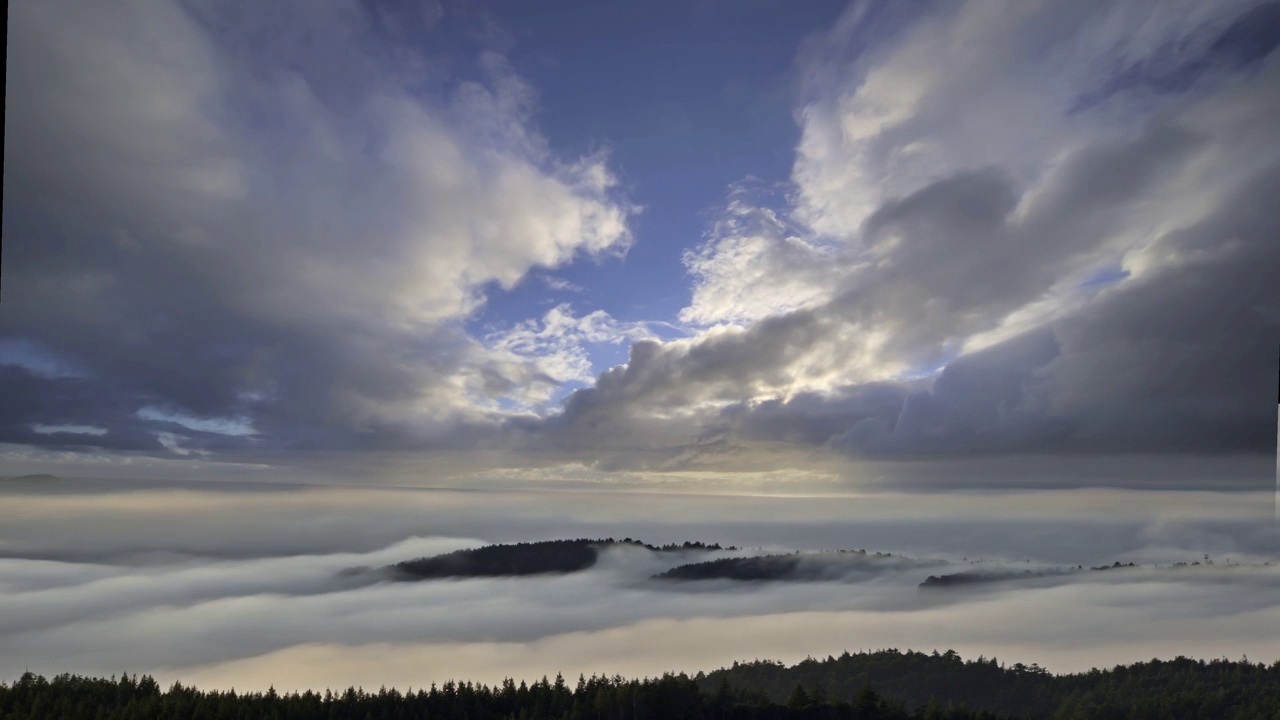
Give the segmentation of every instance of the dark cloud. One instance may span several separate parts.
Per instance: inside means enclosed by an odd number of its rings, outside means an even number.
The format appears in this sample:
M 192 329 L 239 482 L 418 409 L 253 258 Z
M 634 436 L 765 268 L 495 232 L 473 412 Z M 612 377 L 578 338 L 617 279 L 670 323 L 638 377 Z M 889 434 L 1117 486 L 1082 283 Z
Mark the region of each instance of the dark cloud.
M 958 450 L 986 450 L 1207 453 L 1274 451 L 1272 395 L 1276 392 L 1276 338 L 1280 338 L 1280 297 L 1272 281 L 1280 271 L 1280 249 L 1270 239 L 1280 234 L 1280 217 L 1268 207 L 1268 199 L 1280 190 L 1280 165 L 1247 179 L 1237 196 L 1214 216 L 1160 240 L 1157 250 L 1180 260 L 1107 291 L 1096 303 L 1052 326 L 950 364 L 928 392 L 909 396 L 896 419 L 877 417 L 860 421 L 834 442 L 851 450 L 931 453 Z
M 1229 158 L 1253 138 L 1237 139 L 1225 123 L 1208 130 L 1163 120 L 1146 124 L 1130 138 L 1089 144 L 1065 157 L 1048 179 L 1019 194 L 1006 177 L 989 170 L 942 179 L 878 209 L 863 223 L 857 255 L 871 260 L 846 276 L 846 289 L 827 302 L 688 341 L 636 344 L 627 364 L 603 373 L 594 387 L 574 393 L 551 428 L 573 428 L 580 443 L 599 425 L 636 438 L 641 425 L 633 418 L 683 409 L 697 418 L 702 437 L 737 443 L 768 441 L 829 445 L 843 452 L 862 457 L 952 456 L 979 453 L 1270 453 L 1274 449 L 1271 398 L 1276 392 L 1276 344 L 1280 334 L 1280 296 L 1271 280 L 1280 272 L 1280 216 L 1265 200 L 1278 192 L 1273 151 L 1254 157 L 1255 172 L 1235 174 L 1216 194 L 1212 213 L 1160 235 L 1128 256 L 1140 272 L 1102 289 L 1088 287 L 1087 268 L 1128 248 L 1112 239 L 1159 222 L 1143 209 L 1175 189 L 1175 179 L 1197 165 Z M 1064 296 L 1055 315 L 987 348 L 952 359 L 934 380 L 838 384 L 780 400 L 775 394 L 803 383 L 862 372 L 855 358 L 874 332 L 881 357 L 927 368 L 955 353 L 953 347 L 1055 290 Z M 1236 122 L 1247 132 L 1257 132 L 1271 97 L 1263 94 Z
M 880 383 L 854 387 L 847 393 L 832 397 L 816 393 L 806 393 L 786 401 L 772 400 L 750 407 L 739 404 L 731 406 L 720 413 L 723 421 L 733 429 L 735 435 L 748 440 L 777 440 L 814 444 L 822 444 L 863 420 L 892 419 L 897 417 L 910 390 L 907 386 L 894 383 Z
M 1177 93 L 1193 89 L 1197 83 L 1206 79 L 1217 80 L 1215 74 L 1247 67 L 1263 59 L 1280 44 L 1280 3 L 1264 2 L 1244 10 L 1234 17 L 1206 23 L 1179 41 L 1163 44 L 1153 55 L 1119 68 L 1104 86 L 1081 96 L 1072 107 L 1071 112 L 1084 111 L 1118 93 L 1129 92 Z
M 84 368 L 84 377 L 25 380 L 11 370 L 4 382 L 28 385 L 8 394 L 2 442 L 67 445 L 70 438 L 32 434 L 31 424 L 96 424 L 110 431 L 75 442 L 104 448 L 168 452 L 143 436 L 178 430 L 135 415 L 145 405 L 209 422 L 244 417 L 261 444 L 185 431 L 189 449 L 223 450 L 228 457 L 313 448 L 431 446 L 493 424 L 494 406 L 537 373 L 513 359 L 498 359 L 460 326 L 490 282 L 508 288 L 532 268 L 562 265 L 580 251 L 596 255 L 625 246 L 627 206 L 613 200 L 609 172 L 595 157 L 568 162 L 553 158 L 529 122 L 532 94 L 492 51 L 487 19 L 460 6 L 440 15 L 392 4 L 317 6 L 290 2 L 266 7 L 233 3 L 195 5 L 17 3 L 11 10 L 4 193 L 5 279 L 0 335 L 43 348 L 52 360 Z M 439 32 L 453 38 L 450 48 L 425 41 Z

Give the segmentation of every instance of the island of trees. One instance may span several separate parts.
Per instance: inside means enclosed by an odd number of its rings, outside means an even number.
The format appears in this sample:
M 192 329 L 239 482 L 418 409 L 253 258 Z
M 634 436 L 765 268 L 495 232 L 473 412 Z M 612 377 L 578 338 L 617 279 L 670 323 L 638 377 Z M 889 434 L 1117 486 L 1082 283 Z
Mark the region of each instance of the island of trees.
M 24 475 L 12 476 L 0 478 L 0 482 L 19 484 L 41 484 L 58 482 L 59 477 L 49 474 L 28 474 Z
M 872 572 L 884 567 L 925 567 L 943 564 L 939 561 L 921 560 L 879 552 L 869 553 L 863 549 L 805 553 L 777 554 L 749 557 L 722 558 L 679 566 L 653 576 L 655 580 L 672 581 L 722 580 L 749 581 L 815 581 L 840 579 L 860 572 Z
M 685 542 L 681 544 L 653 545 L 629 538 L 618 540 L 613 538 L 597 539 L 575 539 L 491 545 L 402 562 L 388 568 L 393 578 L 404 580 L 419 580 L 451 578 L 521 576 L 544 574 L 566 574 L 588 569 L 596 563 L 601 549 L 622 546 L 639 548 L 652 552 L 659 552 L 732 550 L 736 548 L 698 542 Z
M 377 570 L 353 567 L 339 574 L 345 576 L 360 576 L 370 572 L 397 580 L 412 581 L 454 578 L 485 578 L 574 573 L 587 570 L 597 563 L 601 551 L 611 547 L 631 547 L 655 553 L 669 553 L 681 560 L 680 554 L 740 549 L 733 546 L 692 542 L 653 545 L 632 538 L 583 538 L 491 545 L 405 561 Z M 890 568 L 926 568 L 949 564 L 942 560 L 910 557 L 861 549 L 760 555 L 744 557 L 719 557 L 682 564 L 651 577 L 658 581 L 728 580 L 733 581 L 808 581 L 837 580 Z M 1117 563 L 1087 568 L 1082 565 L 1065 568 L 1036 569 L 980 568 L 968 571 L 926 577 L 918 586 L 926 590 L 977 586 L 1084 572 L 1096 572 L 1138 568 L 1134 563 Z M 1177 563 L 1164 569 L 1190 568 L 1201 564 L 1197 562 Z M 1243 568 L 1251 565 L 1227 562 L 1226 566 Z M 1214 565 L 1206 555 L 1205 566 Z

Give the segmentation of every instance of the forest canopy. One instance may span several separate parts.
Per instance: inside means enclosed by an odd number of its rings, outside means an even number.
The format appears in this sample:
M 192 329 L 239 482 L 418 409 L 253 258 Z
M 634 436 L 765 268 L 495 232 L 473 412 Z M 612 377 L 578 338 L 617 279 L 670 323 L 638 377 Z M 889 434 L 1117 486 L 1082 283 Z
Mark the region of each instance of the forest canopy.
M 491 545 L 473 549 L 466 549 L 440 555 L 401 562 L 390 567 L 393 577 L 404 580 L 421 580 L 447 578 L 519 576 L 542 574 L 563 574 L 577 572 L 590 568 L 597 562 L 600 549 L 615 546 L 633 547 L 658 552 L 732 550 L 736 548 L 698 542 L 685 542 L 681 544 L 652 545 L 628 537 L 621 540 L 587 538 Z
M 466 718 L 473 720 L 647 720 L 812 719 L 901 720 L 1106 719 L 1123 720 L 1172 719 L 1269 720 L 1280 716 L 1280 662 L 1267 666 L 1246 660 L 1158 660 L 1058 677 L 1035 664 L 1005 666 L 993 657 L 965 661 L 954 651 L 926 653 L 892 649 L 802 661 L 794 666 L 759 660 L 693 676 L 669 673 L 657 678 L 580 677 L 572 687 L 561 674 L 530 683 L 508 679 L 493 687 L 459 680 L 403 692 L 383 687 L 375 693 L 352 687 L 340 692 L 244 693 L 199 690 L 176 682 L 165 691 L 150 675 L 91 678 L 64 674 L 50 679 L 28 672 L 12 684 L 0 684 L 0 720 L 42 720 L 56 718 L 96 718 L 102 720 L 135 720 L 205 718 L 333 719 Z

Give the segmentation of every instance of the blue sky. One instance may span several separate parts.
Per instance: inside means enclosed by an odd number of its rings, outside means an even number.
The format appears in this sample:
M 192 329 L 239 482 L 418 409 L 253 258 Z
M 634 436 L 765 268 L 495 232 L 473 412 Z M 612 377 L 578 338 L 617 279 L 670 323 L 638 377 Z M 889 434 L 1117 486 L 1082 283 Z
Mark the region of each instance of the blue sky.
M 684 251 L 700 241 L 733 184 L 752 177 L 780 183 L 788 176 L 799 131 L 791 115 L 797 95 L 793 63 L 798 45 L 806 38 L 829 26 L 844 8 L 844 3 L 818 2 L 797 6 L 774 2 L 641 4 L 610 6 L 597 3 L 559 2 L 551 3 L 504 3 L 491 6 L 496 20 L 511 31 L 509 58 L 538 93 L 537 121 L 554 149 L 569 156 L 606 149 L 631 200 L 644 208 L 633 224 L 636 240 L 624 261 L 579 262 L 553 272 L 583 290 L 549 296 L 545 285 L 532 278 L 513 293 L 493 292 L 483 312 L 472 321 L 476 326 L 518 318 L 529 306 L 563 300 L 631 322 L 674 317 L 689 300 L 690 289 L 681 258 Z M 622 362 L 626 357 L 603 347 L 598 357 L 601 362 Z
M 16 469 L 68 463 L 86 472 L 130 462 L 307 472 L 395 455 L 542 472 L 786 472 L 856 483 L 862 463 L 962 458 L 1269 454 L 1280 299 L 1274 288 L 1280 147 L 1272 122 L 1280 102 L 1275 3 L 838 2 L 492 3 L 355 0 L 330 4 L 94 3 L 66 0 L 11 6 L 4 213 L 4 297 L 0 312 L 1 460 Z

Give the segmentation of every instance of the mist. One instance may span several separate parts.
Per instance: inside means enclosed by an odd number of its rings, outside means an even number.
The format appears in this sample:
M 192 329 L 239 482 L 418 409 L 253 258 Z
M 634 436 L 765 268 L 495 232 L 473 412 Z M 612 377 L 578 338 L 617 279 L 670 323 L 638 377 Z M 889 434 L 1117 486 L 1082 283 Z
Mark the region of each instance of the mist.
M 760 656 L 788 661 L 873 648 L 949 649 L 1072 671 L 1177 653 L 1273 660 L 1280 645 L 1280 568 L 1273 564 L 1277 538 L 1266 493 L 1095 490 L 788 496 L 528 489 L 462 491 L 401 488 L 61 480 L 47 485 L 6 487 L 0 511 L 0 677 L 23 672 L 142 673 L 213 687 L 300 689 L 355 685 L 417 687 L 456 678 L 488 682 L 553 674 L 697 672 Z M 568 575 L 400 582 L 376 574 L 343 572 L 493 543 L 561 538 L 627 536 L 655 543 L 697 540 L 738 546 L 737 550 L 654 553 L 630 546 L 606 549 L 591 569 Z M 683 563 L 824 548 L 895 553 L 883 562 L 806 561 L 835 563 L 799 582 L 661 581 L 651 577 Z M 1059 568 L 1118 561 L 1149 565 L 1122 571 L 1071 573 L 969 589 L 920 590 L 926 576 L 957 572 Z M 1201 560 L 1208 553 L 1216 564 L 1189 568 L 1149 566 Z M 1077 512 L 1084 504 L 1108 509 L 1089 517 Z

